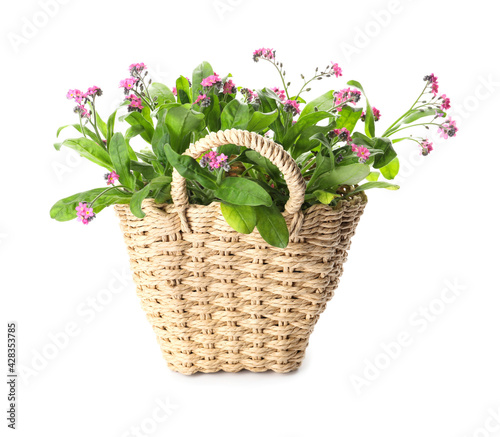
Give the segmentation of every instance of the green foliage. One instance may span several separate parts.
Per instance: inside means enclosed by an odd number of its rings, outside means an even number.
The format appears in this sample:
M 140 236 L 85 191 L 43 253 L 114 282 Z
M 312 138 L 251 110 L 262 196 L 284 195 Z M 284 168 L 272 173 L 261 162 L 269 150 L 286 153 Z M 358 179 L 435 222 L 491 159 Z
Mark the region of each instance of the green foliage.
M 75 207 L 81 202 L 87 202 L 97 212 L 112 204 L 126 203 L 137 217 L 144 218 L 142 203 L 149 198 L 158 203 L 171 203 L 172 173 L 174 169 L 186 180 L 187 193 L 191 202 L 204 205 L 220 201 L 221 212 L 228 224 L 237 232 L 248 234 L 256 228 L 266 242 L 277 247 L 286 247 L 289 239 L 288 231 L 281 209 L 292 195 L 282 173 L 273 161 L 252 150 L 256 145 L 225 144 L 198 160 L 184 154 L 189 146 L 212 132 L 230 129 L 246 130 L 267 136 L 291 155 L 307 184 L 304 202 L 306 207 L 316 203 L 334 205 L 345 195 L 342 186 L 355 186 L 349 195 L 374 188 L 399 189 L 397 185 L 378 180 L 381 174 L 386 180 L 393 180 L 399 172 L 399 161 L 393 145 L 409 137 L 389 139 L 396 132 L 415 126 L 438 124 L 436 115 L 445 116 L 438 97 L 425 102 L 419 100 L 428 90 L 427 86 L 411 108 L 386 129 L 382 136 L 375 136 L 375 121 L 372 108 L 360 83 L 354 80 L 346 83 L 361 90 L 366 99 L 363 133 L 356 130 L 363 110 L 347 104 L 340 108 L 334 109 L 334 89 L 306 102 L 302 93 L 313 79 L 330 77 L 333 73 L 319 73 L 304 84 L 298 96 L 289 91 L 281 65 L 277 65 L 288 99 L 299 101 L 301 108 L 297 112 L 268 87 L 251 91 L 228 92 L 224 85 L 232 76 L 226 75 L 214 86 L 201 86 L 202 80 L 214 74 L 212 66 L 203 61 L 192 73 L 192 85 L 185 76 L 180 76 L 175 83 L 177 95 L 164 84 L 150 82 L 142 72 L 130 73 L 140 78 L 123 103 L 104 121 L 93 106 L 99 101 L 98 96 L 82 103 L 93 112 L 88 118 L 85 112 L 78 112 L 78 122 L 58 128 L 57 136 L 68 127 L 75 129 L 82 137 L 65 139 L 55 144 L 55 148 L 68 147 L 109 172 L 114 171 L 119 175 L 119 185 L 102 187 L 70 196 L 57 202 L 51 209 L 51 217 L 62 222 L 76 217 Z M 341 137 L 328 133 L 335 128 L 348 130 L 352 138 L 352 144 Z M 368 148 L 369 157 L 360 159 L 353 144 Z M 193 104 L 200 94 L 208 95 L 203 104 Z M 140 105 L 131 103 L 132 95 L 140 99 Z M 282 156 L 283 150 L 275 150 L 272 156 Z M 423 121 L 433 116 L 433 123 Z

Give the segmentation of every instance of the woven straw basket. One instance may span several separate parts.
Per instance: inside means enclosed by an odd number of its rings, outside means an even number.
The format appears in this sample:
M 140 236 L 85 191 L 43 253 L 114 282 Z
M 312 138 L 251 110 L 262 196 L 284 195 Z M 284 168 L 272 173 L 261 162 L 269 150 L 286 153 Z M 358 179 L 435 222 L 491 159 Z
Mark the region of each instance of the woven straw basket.
M 283 213 L 290 231 L 290 244 L 284 249 L 273 247 L 266 243 L 256 231 L 247 235 L 237 233 L 224 221 L 218 202 L 206 206 L 189 204 L 184 179 L 174 170 L 171 192 L 173 204 L 155 204 L 153 199 L 146 199 L 142 204 L 147 217 L 140 219 L 134 216 L 127 205 L 117 205 L 116 209 L 129 253 L 134 279 L 142 305 L 155 332 L 169 368 L 184 374 L 207 373 L 220 371 L 235 372 L 245 369 L 255 372 L 270 370 L 282 373 L 297 369 L 302 362 L 311 332 L 338 284 L 353 234 L 366 203 L 364 192 L 350 201 L 342 200 L 334 207 L 318 203 L 301 212 L 305 190 L 305 182 L 294 160 L 281 146 L 257 134 L 239 130 L 228 130 L 213 133 L 193 144 L 185 153 L 197 158 L 210 149 L 226 144 L 236 144 L 255 150 L 279 167 L 288 185 L 291 195 Z

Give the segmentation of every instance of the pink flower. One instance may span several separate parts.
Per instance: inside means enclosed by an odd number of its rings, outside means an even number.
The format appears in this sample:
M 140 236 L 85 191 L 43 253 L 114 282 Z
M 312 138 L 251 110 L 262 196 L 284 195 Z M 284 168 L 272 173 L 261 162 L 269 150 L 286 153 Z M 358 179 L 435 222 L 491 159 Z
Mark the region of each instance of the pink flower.
M 79 90 L 75 89 L 73 90 L 69 90 L 66 95 L 67 99 L 74 99 L 77 103 L 81 104 L 84 98 L 85 98 L 85 94 Z
M 423 156 L 427 156 L 433 149 L 432 145 L 434 144 L 426 139 L 425 139 L 420 143 L 421 149 L 422 147 L 421 153 Z
M 126 91 L 132 89 L 137 82 L 139 80 L 136 78 L 128 78 L 120 81 L 119 86 L 120 88 L 124 88 Z
M 230 79 L 224 83 L 223 88 L 223 94 L 236 94 L 237 90 L 236 86 L 235 85 L 231 79 Z
M 86 225 L 90 221 L 95 217 L 95 215 L 93 211 L 93 208 L 88 208 L 86 202 L 80 202 L 78 206 L 75 208 L 77 212 L 77 218 L 79 222 L 81 222 Z
M 368 149 L 362 146 L 359 146 L 357 149 L 357 155 L 359 158 L 359 162 L 362 163 L 366 162 L 366 161 L 370 155 L 370 153 Z
M 221 168 L 225 171 L 229 171 L 230 167 L 227 161 L 228 157 L 223 154 L 218 155 L 216 151 L 210 151 L 201 158 L 200 163 L 200 167 L 206 167 L 208 166 L 211 171 Z
M 219 86 L 221 84 L 221 80 L 219 76 L 215 73 L 212 75 L 207 77 L 202 80 L 201 85 L 204 87 L 210 87 L 215 85 Z
M 211 100 L 206 94 L 199 94 L 194 104 L 200 104 L 201 107 L 206 107 L 210 106 Z
M 363 146 L 358 146 L 354 144 L 352 144 L 352 150 L 359 158 L 359 162 L 362 163 L 366 162 L 367 159 L 370 155 L 370 151 L 366 148 Z
M 449 98 L 445 95 L 447 94 L 442 94 L 444 95 L 441 95 L 440 99 L 442 99 L 441 109 L 443 110 L 447 110 L 450 109 L 451 105 L 449 104 L 451 103 Z
M 431 86 L 431 91 L 434 95 L 435 96 L 437 95 L 439 86 L 438 85 L 438 78 L 433 74 L 432 74 L 424 77 L 424 80 L 428 82 Z
M 352 140 L 349 129 L 343 128 L 341 129 L 334 129 L 328 133 L 328 137 L 333 138 L 338 137 L 339 141 L 346 142 L 351 142 Z
M 143 108 L 142 102 L 141 98 L 135 95 L 136 94 L 132 94 L 124 98 L 129 101 L 128 110 L 129 112 L 136 111 L 140 112 Z
M 283 109 L 286 112 L 291 112 L 294 116 L 298 114 L 300 114 L 301 111 L 299 107 L 299 103 L 295 100 L 286 100 L 284 104 Z
M 452 137 L 456 136 L 456 131 L 457 133 L 458 129 L 456 125 L 456 121 L 454 121 L 450 118 L 448 118 L 438 127 L 438 132 L 442 138 L 447 139 L 450 137 Z
M 260 58 L 271 60 L 275 59 L 275 50 L 270 48 L 260 48 L 262 49 L 258 49 L 253 52 L 253 58 L 256 63 Z
M 100 96 L 102 95 L 102 89 L 96 86 L 94 86 L 89 88 L 85 94 L 85 97 L 90 96 L 95 96 L 93 95 Z
M 173 87 L 172 92 L 174 95 L 175 96 L 177 96 L 177 91 L 176 87 Z
M 242 94 L 246 99 L 248 103 L 253 102 L 251 101 L 259 102 L 258 96 L 259 95 L 248 88 L 242 88 L 240 91 Z
M 79 114 L 81 118 L 90 118 L 90 114 L 88 110 L 82 105 L 78 105 L 74 108 L 74 112 Z
M 272 88 L 272 90 L 279 98 L 282 101 L 286 100 L 286 95 L 285 91 L 278 88 L 279 87 L 276 87 Z
M 144 63 L 134 63 L 136 64 L 132 64 L 129 66 L 129 70 L 131 74 L 143 72 L 142 71 L 148 68 L 146 66 Z
M 354 105 L 359 101 L 361 97 L 361 92 L 357 90 L 348 88 L 344 89 L 338 91 L 334 93 L 334 106 L 337 107 L 337 111 L 340 112 L 345 105 L 351 101 Z
M 378 121 L 379 120 L 381 115 L 379 110 L 377 108 L 373 107 L 372 108 L 372 112 L 374 117 L 374 121 Z M 363 111 L 360 118 L 364 123 L 366 116 L 365 111 Z
M 338 65 L 338 63 L 333 63 L 333 61 L 331 61 L 332 65 L 332 67 L 331 67 L 336 77 L 342 76 L 342 70 Z
M 107 185 L 113 185 L 119 178 L 119 176 L 114 170 L 110 173 L 105 174 L 105 178 L 107 181 Z

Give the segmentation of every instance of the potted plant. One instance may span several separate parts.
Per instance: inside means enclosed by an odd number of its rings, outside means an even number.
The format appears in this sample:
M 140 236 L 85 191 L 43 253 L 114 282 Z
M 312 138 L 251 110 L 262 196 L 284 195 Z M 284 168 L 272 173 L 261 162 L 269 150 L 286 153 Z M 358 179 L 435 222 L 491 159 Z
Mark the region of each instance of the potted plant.
M 196 67 L 190 79 L 180 75 L 172 89 L 148 79 L 148 69 L 143 63 L 131 64 L 129 77 L 118 82 L 125 95 L 124 102 L 104 122 L 96 108 L 102 90 L 94 85 L 85 92 L 70 90 L 66 96 L 74 102 L 78 122 L 71 125 L 80 135 L 55 144 L 57 150 L 64 146 L 106 169 L 106 185 L 62 199 L 51 208 L 51 217 L 60 221 L 76 219 L 87 226 L 103 208 L 114 205 L 120 220 L 138 292 L 169 367 L 183 373 L 249 370 L 287 372 L 299 367 L 313 327 L 338 284 L 351 239 L 367 201 L 365 191 L 372 188 L 399 189 L 392 182 L 400 168 L 394 144 L 405 140 L 415 142 L 425 156 L 434 149 L 430 140 L 407 134 L 414 126 L 436 127 L 444 138 L 455 136 L 458 129 L 446 112 L 450 107 L 449 97 L 439 93 L 437 76 L 425 75 L 423 89 L 413 105 L 379 136 L 375 131 L 382 112 L 370 104 L 359 81 L 347 81 L 347 88 L 338 87 L 306 102 L 313 81 L 342 77 L 342 69 L 332 61 L 324 70 L 317 69 L 294 94 L 273 48 L 254 51 L 252 59 L 273 65 L 281 81 L 280 86 L 255 90 L 237 85 L 231 74 L 221 78 L 206 61 Z

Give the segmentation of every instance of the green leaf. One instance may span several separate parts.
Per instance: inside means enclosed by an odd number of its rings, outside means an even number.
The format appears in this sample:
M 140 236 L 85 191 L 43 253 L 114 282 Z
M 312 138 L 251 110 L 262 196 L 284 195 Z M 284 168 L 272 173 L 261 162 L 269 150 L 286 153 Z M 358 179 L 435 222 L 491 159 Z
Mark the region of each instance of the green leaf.
M 201 83 L 203 79 L 214 74 L 213 70 L 211 66 L 208 62 L 204 61 L 194 69 L 192 77 L 192 96 L 195 101 L 202 89 Z
M 178 153 L 183 153 L 189 145 L 191 132 L 201 131 L 205 127 L 204 116 L 202 113 L 187 108 L 183 106 L 169 108 L 168 110 L 165 121 L 170 137 L 170 144 L 173 150 Z
M 257 221 L 256 225 L 259 232 L 263 239 L 269 244 L 276 247 L 281 248 L 287 247 L 289 239 L 289 233 L 285 219 L 275 204 L 269 207 L 260 206 L 255 208 L 257 216 Z
M 268 113 L 264 113 L 256 111 L 252 114 L 251 118 L 246 128 L 248 131 L 259 132 L 266 128 L 274 122 L 278 116 L 277 110 Z
M 75 194 L 60 200 L 54 204 L 50 211 L 50 217 L 60 222 L 71 220 L 77 217 L 76 208 L 80 202 L 86 202 L 90 204 L 98 195 L 101 195 L 95 202 L 93 206 L 94 213 L 97 213 L 106 207 L 113 204 L 126 204 L 130 202 L 131 196 L 130 194 L 125 193 L 118 189 L 109 189 L 109 187 L 103 187 Z M 106 193 L 102 194 L 105 190 L 108 190 Z
M 328 111 L 328 109 L 332 108 L 333 104 L 333 90 L 331 90 L 311 101 L 303 108 L 301 113 L 299 119 L 311 113 L 314 113 L 316 107 L 320 111 Z
M 116 117 L 117 110 L 116 110 L 108 117 L 107 124 L 107 133 L 106 138 L 108 146 L 114 133 L 114 128 Z
M 96 123 L 99 130 L 106 139 L 107 137 L 107 125 L 101 118 L 97 112 L 95 113 L 96 117 Z
M 376 172 L 370 172 L 368 176 L 367 175 L 366 180 L 373 182 L 377 181 L 380 175 L 380 173 Z
M 391 180 L 394 179 L 397 175 L 399 171 L 400 166 L 398 158 L 397 157 L 384 166 L 380 168 L 380 170 L 385 179 Z
M 318 133 L 326 134 L 332 129 L 336 126 L 335 121 L 327 126 L 314 126 L 306 127 L 302 132 L 297 140 L 290 150 L 290 153 L 294 159 L 303 154 L 312 150 L 317 147 L 317 143 L 313 140 L 311 138 Z
M 171 184 L 172 180 L 172 176 L 159 176 L 150 181 L 150 186 L 151 190 L 154 190 L 165 187 L 167 185 Z
M 170 102 L 175 102 L 176 100 L 174 95 L 172 91 L 165 85 L 160 83 L 155 82 L 150 85 L 148 91 L 152 98 L 157 98 L 156 103 L 159 105 Z
M 144 162 L 134 161 L 136 160 L 131 160 L 130 165 L 131 170 L 134 171 L 141 173 L 143 175 L 145 179 L 150 180 L 154 179 L 157 175 L 156 171 L 152 165 Z
M 141 133 L 142 138 L 146 140 L 150 144 L 154 133 L 154 126 L 147 120 L 145 118 L 141 113 L 137 112 L 132 112 L 124 119 L 132 126 L 139 125 L 144 128 L 144 132 Z
M 257 152 L 253 150 L 245 150 L 245 156 L 249 159 L 251 163 L 255 164 L 262 169 L 276 182 L 284 181 L 280 174 L 279 168 L 273 164 L 271 162 L 268 158 L 266 158 Z
M 346 106 L 341 110 L 339 118 L 336 121 L 336 129 L 346 128 L 352 134 L 357 123 L 361 116 L 362 112 L 362 108 L 351 108 L 350 106 Z
M 214 192 L 215 196 L 224 201 L 236 205 L 258 206 L 260 205 L 271 206 L 273 202 L 271 197 L 264 188 L 263 188 L 257 183 L 245 178 L 226 177 Z
M 149 184 L 143 188 L 133 194 L 130 203 L 130 209 L 133 214 L 138 218 L 142 218 L 146 215 L 142 209 L 142 203 L 144 199 L 148 196 L 151 190 Z
M 333 114 L 323 111 L 317 111 L 309 114 L 299 119 L 287 132 L 283 140 L 283 147 L 287 150 L 295 141 L 304 130 L 305 128 L 316 125 L 320 121 L 326 118 L 331 118 Z
M 343 185 L 354 185 L 366 178 L 370 172 L 370 165 L 357 163 L 344 166 L 337 166 L 335 169 L 320 176 L 314 186 L 321 189 L 326 189 Z
M 246 129 L 251 117 L 250 114 L 249 105 L 242 103 L 235 99 L 226 105 L 221 115 L 221 130 L 232 129 Z
M 418 110 L 412 113 L 402 120 L 401 124 L 409 124 L 424 117 L 431 116 L 435 116 L 437 111 L 438 114 L 445 114 L 443 110 L 437 109 L 437 110 L 433 108 L 434 109 Z
M 327 205 L 331 203 L 334 198 L 339 197 L 340 197 L 340 195 L 335 193 L 331 193 L 323 190 L 317 190 L 312 194 L 314 194 L 318 201 L 322 203 Z
M 236 231 L 240 233 L 246 234 L 250 234 L 254 229 L 256 225 L 257 220 L 257 216 L 254 207 L 248 206 L 237 206 L 224 203 L 220 203 L 221 211 L 227 223 Z
M 126 133 L 125 134 L 125 139 L 127 142 L 131 139 L 143 133 L 145 128 L 140 125 L 134 125 L 127 129 Z
M 374 138 L 375 142 L 373 148 L 384 152 L 375 156 L 375 160 L 373 164 L 373 168 L 379 169 L 387 165 L 396 158 L 397 155 L 395 151 L 389 138 Z
M 389 190 L 398 190 L 400 187 L 397 185 L 392 184 L 387 182 L 368 182 L 366 183 L 361 185 L 349 193 L 351 195 L 360 192 L 365 191 L 372 188 L 385 188 Z
M 185 178 L 189 180 L 196 180 L 205 187 L 212 190 L 217 189 L 216 177 L 205 168 L 202 168 L 197 161 L 190 156 L 186 155 L 181 155 L 175 152 L 169 144 L 165 144 L 165 153 L 168 160 L 177 171 Z
M 352 80 L 347 82 L 347 84 L 353 86 L 357 88 L 364 94 L 366 101 L 367 108 L 365 118 L 365 132 L 368 137 L 373 138 L 375 135 L 375 123 L 372 108 L 364 90 L 360 83 L 354 80 Z
M 114 167 L 119 176 L 119 180 L 121 184 L 134 191 L 135 183 L 135 178 L 130 172 L 130 158 L 128 148 L 122 133 L 115 133 L 111 139 L 109 146 L 110 157 Z
M 76 139 L 68 139 L 60 143 L 54 145 L 57 151 L 62 145 L 78 152 L 83 157 L 109 170 L 114 169 L 108 152 L 101 146 L 92 140 L 85 138 L 80 138 Z
M 178 102 L 182 103 L 183 104 L 189 104 L 193 102 L 194 101 L 191 95 L 191 91 L 190 89 L 188 80 L 183 76 L 181 76 L 177 79 L 176 84 L 177 94 L 178 98 Z
M 95 133 L 86 127 L 85 128 L 84 126 L 82 131 L 82 126 L 79 124 L 69 124 L 71 125 L 67 125 L 60 127 L 57 131 L 57 135 L 55 136 L 59 137 L 60 132 L 64 129 L 68 127 L 72 127 L 76 129 L 79 133 L 83 134 L 91 138 L 94 142 L 99 143 L 99 140 Z

